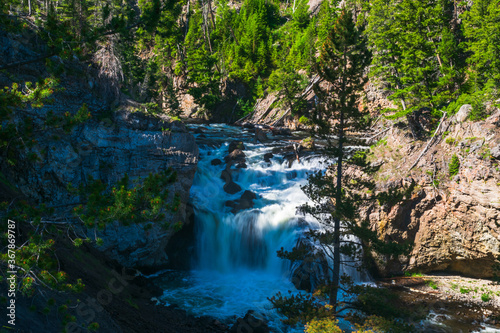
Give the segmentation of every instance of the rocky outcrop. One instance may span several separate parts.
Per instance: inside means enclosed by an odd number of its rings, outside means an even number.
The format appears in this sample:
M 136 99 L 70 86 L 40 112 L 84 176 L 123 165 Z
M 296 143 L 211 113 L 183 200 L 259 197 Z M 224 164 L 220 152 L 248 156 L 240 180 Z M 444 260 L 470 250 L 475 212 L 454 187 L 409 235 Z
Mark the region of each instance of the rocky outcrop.
M 185 221 L 185 207 L 196 168 L 198 156 L 198 149 L 193 137 L 188 133 L 182 123 L 148 117 L 140 113 L 121 111 L 116 114 L 112 122 L 88 121 L 69 135 L 53 140 L 53 132 L 47 132 L 37 139 L 38 143 L 36 148 L 43 159 L 24 168 L 23 173 L 10 172 L 11 177 L 20 190 L 29 197 L 56 207 L 69 207 L 79 202 L 79 198 L 68 192 L 65 187 L 70 183 L 76 186 L 84 183 L 90 178 L 99 179 L 108 184 L 114 184 L 127 174 L 132 180 L 146 177 L 150 174 L 171 168 L 177 171 L 177 180 L 169 191 L 172 197 L 176 193 L 180 195 L 182 203 L 178 214 L 166 216 L 166 221 Z M 125 266 L 153 267 L 166 264 L 168 259 L 163 251 L 174 231 L 160 223 L 133 224 L 126 226 L 114 221 L 96 234 L 105 242 L 99 249 Z M 89 234 L 93 234 L 94 230 L 89 230 Z
M 243 318 L 238 318 L 235 324 L 230 328 L 229 333 L 251 332 L 256 333 L 267 333 L 271 332 L 269 327 L 267 323 L 267 319 L 263 315 L 252 310 L 249 310 Z
M 374 204 L 364 207 L 362 217 L 370 221 L 373 230 L 377 230 L 380 238 L 390 240 L 413 242 L 413 250 L 409 256 L 396 258 L 379 257 L 378 268 L 381 275 L 399 274 L 406 270 L 425 272 L 437 270 L 455 272 L 473 277 L 491 277 L 493 273 L 492 268 L 496 258 L 500 253 L 500 162 L 495 152 L 500 143 L 500 109 L 486 120 L 477 122 L 466 121 L 461 112 L 444 122 L 436 140 L 417 162 L 419 156 L 428 142 L 413 142 L 404 132 L 393 127 L 383 143 L 373 148 L 372 164 L 377 164 L 381 166 L 375 177 L 378 191 L 393 189 L 408 188 L 411 183 L 415 185 L 411 195 L 401 202 L 394 204 Z M 450 174 L 450 162 L 455 154 L 460 162 L 457 174 Z M 418 162 L 413 169 L 409 170 L 414 163 Z
M 46 103 L 42 108 L 22 110 L 14 121 L 20 123 L 29 116 L 34 132 L 31 151 L 19 152 L 15 168 L 1 161 L 0 171 L 30 202 L 46 204 L 56 209 L 58 216 L 66 216 L 71 220 L 70 209 L 81 202 L 80 198 L 66 189 L 69 183 L 76 187 L 87 182 L 90 176 L 107 184 L 113 184 L 126 175 L 133 181 L 172 167 L 179 177 L 169 190 L 170 196 L 179 195 L 182 202 L 177 213 L 166 216 L 164 223 L 147 223 L 124 226 L 117 223 L 108 224 L 103 230 L 96 231 L 98 237 L 102 238 L 104 243 L 99 249 L 124 266 L 153 267 L 166 264 L 168 260 L 164 250 L 174 231 L 167 225 L 186 221 L 185 207 L 198 161 L 198 148 L 193 137 L 180 121 L 171 121 L 167 116 L 150 116 L 143 113 L 140 105 L 123 97 L 114 101 L 104 98 L 99 92 L 103 87 L 97 86 L 92 77 L 78 61 L 64 62 L 60 59 L 52 59 L 62 66 L 60 86 L 65 89 L 55 92 L 51 97 L 54 103 Z M 9 75 L 0 73 L 0 85 L 9 86 L 16 81 L 37 81 L 37 77 L 45 77 L 49 75 L 44 67 L 39 64 L 30 64 L 23 68 L 22 74 L 17 70 Z M 47 125 L 45 121 L 50 116 L 63 118 L 76 113 L 85 104 L 92 118 L 68 130 L 62 127 Z M 0 36 L 4 40 L 9 40 L 13 47 L 6 53 L 0 53 L 1 63 L 9 63 L 16 54 L 21 60 L 30 55 L 24 55 L 30 48 L 16 46 L 13 37 Z M 94 230 L 87 230 L 89 234 L 94 238 Z
M 295 247 L 301 252 L 310 254 L 303 260 L 300 260 L 293 262 L 291 270 L 292 271 L 291 280 L 297 289 L 311 292 L 322 283 L 328 279 L 328 260 L 324 252 L 316 248 L 312 241 L 309 239 L 304 237 L 298 239 Z

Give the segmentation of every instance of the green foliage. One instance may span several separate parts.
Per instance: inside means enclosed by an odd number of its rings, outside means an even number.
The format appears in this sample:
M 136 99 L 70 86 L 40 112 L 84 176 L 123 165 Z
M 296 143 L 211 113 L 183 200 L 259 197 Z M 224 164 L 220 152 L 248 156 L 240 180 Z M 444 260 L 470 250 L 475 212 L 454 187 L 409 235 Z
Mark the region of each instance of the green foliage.
M 454 154 L 451 159 L 448 170 L 449 171 L 449 175 L 452 177 L 458 174 L 460 166 L 460 161 L 457 155 L 455 154 Z
M 2 246 L 6 246 L 8 240 L 13 235 L 8 230 L 12 230 L 7 222 L 7 218 L 16 222 L 16 227 L 22 227 L 23 235 L 18 235 L 16 241 L 24 244 L 16 249 L 15 258 L 15 269 L 18 273 L 17 279 L 20 283 L 20 291 L 27 296 L 32 296 L 40 285 L 54 290 L 72 292 L 79 292 L 83 290 L 84 285 L 79 279 L 72 283 L 67 281 L 67 277 L 66 273 L 60 270 L 57 258 L 54 253 L 55 238 L 58 232 L 57 226 L 46 222 L 46 218 L 52 214 L 53 210 L 48 208 L 44 205 L 34 206 L 25 201 L 21 201 L 13 205 L 8 205 L 5 201 L 0 208 L 0 217 L 2 221 L 0 228 Z M 12 264 L 10 260 L 14 258 L 7 252 L 0 254 L 0 264 L 6 266 Z M 40 229 L 45 231 L 42 233 L 39 232 Z
M 427 280 L 426 283 L 429 287 L 435 290 L 438 289 L 438 286 L 435 281 L 431 280 Z
M 492 297 L 491 296 L 489 293 L 484 293 L 481 295 L 481 299 L 483 302 L 487 302 L 490 301 Z
M 126 225 L 133 223 L 139 223 L 149 221 L 158 221 L 164 218 L 166 212 L 175 212 L 179 209 L 180 203 L 180 197 L 176 194 L 173 199 L 173 203 L 168 202 L 169 197 L 168 185 L 172 184 L 176 179 L 176 172 L 170 169 L 154 174 L 150 174 L 145 180 L 139 179 L 136 182 L 138 185 L 131 187 L 128 176 L 123 177 L 116 185 L 110 188 L 101 181 L 89 178 L 87 186 L 81 186 L 77 192 L 85 205 L 81 204 L 73 209 L 74 214 L 89 228 L 96 227 L 103 229 L 107 222 L 118 221 Z
M 450 145 L 455 145 L 456 141 L 454 138 L 448 137 L 447 139 L 446 137 L 445 143 L 449 144 Z
M 299 123 L 303 124 L 304 125 L 308 126 L 312 125 L 312 123 L 309 118 L 308 118 L 305 116 L 301 116 L 299 119 Z
M 459 32 L 451 32 L 450 27 L 453 20 L 452 10 L 453 2 L 448 0 L 442 1 L 437 0 L 424 2 L 409 0 L 398 1 L 375 0 L 370 9 L 368 20 L 369 24 L 368 31 L 370 42 L 374 50 L 373 66 L 371 72 L 372 77 L 378 77 L 389 83 L 388 89 L 391 93 L 390 97 L 399 107 L 393 117 L 407 116 L 415 136 L 419 133 L 418 124 L 412 119 L 411 114 L 423 108 L 439 109 L 456 99 L 462 90 L 465 77 L 462 46 Z
M 322 318 L 327 318 L 333 314 L 332 307 L 324 304 L 316 298 L 311 295 L 299 294 L 287 296 L 283 296 L 280 292 L 278 294 L 268 299 L 278 311 L 287 318 L 282 321 L 286 324 L 294 326 L 298 323 L 307 323 L 315 319 Z
M 329 157 L 336 157 L 336 164 L 330 165 L 328 172 L 314 172 L 310 174 L 307 184 L 302 189 L 312 202 L 299 207 L 301 212 L 312 216 L 326 226 L 326 230 L 308 230 L 304 235 L 311 243 L 332 249 L 332 254 L 327 254 L 334 262 L 327 267 L 326 279 L 313 296 L 292 295 L 286 298 L 280 294 L 270 299 L 274 307 L 286 316 L 289 323 L 312 323 L 311 330 L 321 327 L 335 328 L 334 318 L 340 313 L 343 303 L 339 301 L 338 295 L 339 289 L 350 296 L 363 292 L 354 286 L 348 277 L 340 275 L 341 255 L 349 260 L 351 266 L 359 267 L 364 255 L 372 250 L 384 254 L 394 254 L 408 253 L 408 244 L 385 243 L 377 237 L 377 232 L 370 229 L 366 223 L 358 220 L 358 205 L 365 198 L 362 189 L 373 189 L 373 184 L 362 179 L 350 177 L 344 174 L 342 167 L 344 163 L 351 163 L 360 167 L 364 170 L 368 168 L 366 161 L 366 152 L 357 152 L 347 161 L 344 156 L 345 131 L 363 128 L 366 124 L 362 112 L 355 106 L 358 94 L 366 81 L 363 75 L 363 70 L 369 61 L 369 53 L 366 48 L 365 39 L 355 25 L 351 12 L 343 8 L 322 46 L 317 67 L 319 77 L 328 83 L 330 87 L 327 91 L 317 84 L 314 88 L 319 101 L 311 119 L 312 123 L 319 128 L 317 135 L 328 143 L 326 151 Z M 316 255 L 305 246 L 300 244 L 289 251 L 282 249 L 277 253 L 279 257 L 293 261 L 315 260 Z M 355 235 L 358 241 L 349 241 L 346 235 Z M 368 311 L 368 305 L 361 302 L 356 306 L 364 306 Z M 330 306 L 325 309 L 323 304 L 327 300 Z M 370 249 L 363 248 L 370 243 Z M 330 139 L 335 135 L 335 143 Z M 333 126 L 331 120 L 337 123 Z
M 305 101 L 299 95 L 306 85 L 306 81 L 304 76 L 294 72 L 291 68 L 286 70 L 281 68 L 272 72 L 269 78 L 269 85 L 270 89 L 277 92 L 278 99 L 283 101 L 287 108 L 291 110 L 292 115 L 299 115 Z
M 461 294 L 467 294 L 471 292 L 472 290 L 468 288 L 464 287 L 460 287 L 459 290 Z
M 307 323 L 305 326 L 305 332 L 308 333 L 342 333 L 342 331 L 338 325 L 338 320 L 331 318 L 325 318 L 319 319 L 315 318 Z
M 472 53 L 467 60 L 474 70 L 473 75 L 474 82 L 479 91 L 486 85 L 488 81 L 494 82 L 497 87 L 500 82 L 500 51 L 497 46 L 500 35 L 498 28 L 498 17 L 500 17 L 500 0 L 478 0 L 473 3 L 471 9 L 463 14 L 464 35 L 468 38 L 467 45 L 467 50 Z

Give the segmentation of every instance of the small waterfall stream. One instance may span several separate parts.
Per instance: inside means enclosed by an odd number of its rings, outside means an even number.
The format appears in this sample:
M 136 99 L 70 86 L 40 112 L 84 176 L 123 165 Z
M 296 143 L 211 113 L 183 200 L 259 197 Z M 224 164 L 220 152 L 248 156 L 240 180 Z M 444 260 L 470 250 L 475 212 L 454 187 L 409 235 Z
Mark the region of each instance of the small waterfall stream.
M 222 320 L 242 316 L 250 309 L 264 313 L 270 320 L 270 326 L 281 332 L 280 323 L 267 298 L 279 292 L 285 294 L 298 292 L 290 280 L 290 263 L 277 257 L 276 253 L 281 247 L 291 250 L 305 226 L 319 227 L 318 223 L 311 218 L 297 215 L 297 207 L 309 200 L 300 187 L 307 183 L 307 173 L 327 167 L 319 156 L 291 164 L 281 155 L 277 154 L 268 162 L 264 161 L 263 154 L 271 152 L 273 148 L 291 144 L 286 141 L 274 140 L 272 144 L 266 145 L 254 142 L 252 133 L 244 133 L 238 128 L 221 125 L 211 125 L 197 138 L 200 149 L 200 160 L 191 191 L 191 199 L 195 212 L 195 222 L 197 257 L 190 272 L 168 271 L 159 276 L 160 284 L 165 290 L 162 300 L 168 304 L 176 304 L 193 314 L 213 316 Z M 244 141 L 247 168 L 232 171 L 233 179 L 243 190 L 233 195 L 224 192 L 221 175 L 226 163 L 214 166 L 210 162 L 216 158 L 222 160 L 227 155 L 228 145 L 233 140 Z M 250 190 L 257 195 L 253 208 L 240 211 L 235 214 L 225 205 L 226 201 L 239 199 L 244 190 Z

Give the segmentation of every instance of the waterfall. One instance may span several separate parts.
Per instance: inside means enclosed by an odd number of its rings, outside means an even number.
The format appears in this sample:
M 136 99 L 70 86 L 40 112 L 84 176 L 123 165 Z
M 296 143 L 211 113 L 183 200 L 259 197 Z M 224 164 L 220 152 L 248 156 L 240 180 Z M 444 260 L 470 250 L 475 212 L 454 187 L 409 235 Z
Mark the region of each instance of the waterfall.
M 242 134 L 240 129 L 222 125 L 214 125 L 205 129 L 202 138 L 198 138 L 200 149 L 200 160 L 191 191 L 191 200 L 195 213 L 195 224 L 197 257 L 190 272 L 170 272 L 162 279 L 165 290 L 163 300 L 168 303 L 175 303 L 197 315 L 207 315 L 224 319 L 235 315 L 242 316 L 249 309 L 260 311 L 271 317 L 278 315 L 271 310 L 271 303 L 266 299 L 279 292 L 285 294 L 298 292 L 290 280 L 291 274 L 290 263 L 277 257 L 277 251 L 283 247 L 291 251 L 306 226 L 320 227 L 317 221 L 297 214 L 297 207 L 307 202 L 308 198 L 300 188 L 307 183 L 307 174 L 312 171 L 326 169 L 321 157 L 310 158 L 291 164 L 278 153 L 268 162 L 264 161 L 263 155 L 286 143 L 277 141 L 270 145 L 256 144 L 250 134 Z M 247 168 L 232 171 L 233 180 L 242 187 L 242 191 L 232 195 L 223 191 L 224 182 L 220 176 L 226 164 L 212 165 L 213 158 L 223 160 L 227 154 L 228 144 L 233 138 L 244 141 Z M 226 201 L 239 199 L 244 190 L 250 190 L 257 195 L 252 208 L 233 213 L 230 207 L 226 206 Z M 279 331 L 279 320 L 271 321 L 271 325 Z

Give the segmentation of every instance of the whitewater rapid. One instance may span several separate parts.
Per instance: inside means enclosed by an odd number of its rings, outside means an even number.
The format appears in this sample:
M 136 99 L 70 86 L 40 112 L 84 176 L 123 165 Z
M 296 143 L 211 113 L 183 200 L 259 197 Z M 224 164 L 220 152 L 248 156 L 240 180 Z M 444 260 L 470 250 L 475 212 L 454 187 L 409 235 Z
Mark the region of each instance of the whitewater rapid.
M 249 310 L 255 310 L 265 315 L 269 320 L 270 326 L 279 332 L 284 329 L 280 323 L 278 315 L 267 299 L 280 292 L 285 295 L 299 292 L 291 282 L 290 263 L 277 257 L 277 251 L 282 248 L 291 250 L 305 227 L 319 228 L 319 224 L 314 219 L 297 213 L 297 207 L 309 201 L 300 187 L 306 184 L 308 173 L 327 168 L 323 157 L 312 157 L 290 164 L 284 155 L 275 153 L 269 162 L 264 161 L 264 154 L 272 152 L 277 147 L 291 144 L 285 140 L 274 140 L 272 144 L 256 143 L 252 134 L 243 132 L 238 128 L 221 125 L 204 126 L 203 135 L 199 134 L 197 139 L 200 149 L 200 159 L 191 192 L 191 202 L 195 210 L 196 257 L 189 272 L 170 271 L 164 273 L 161 284 L 166 289 L 161 300 L 167 304 L 175 304 L 195 315 L 209 315 L 223 320 L 237 316 L 242 316 Z M 212 165 L 212 160 L 219 159 L 223 161 L 232 140 L 244 141 L 247 168 L 232 170 L 233 180 L 243 188 L 240 192 L 231 195 L 223 191 L 224 182 L 220 176 L 226 164 Z M 233 214 L 230 207 L 225 206 L 226 201 L 239 199 L 245 189 L 255 193 L 254 207 Z

